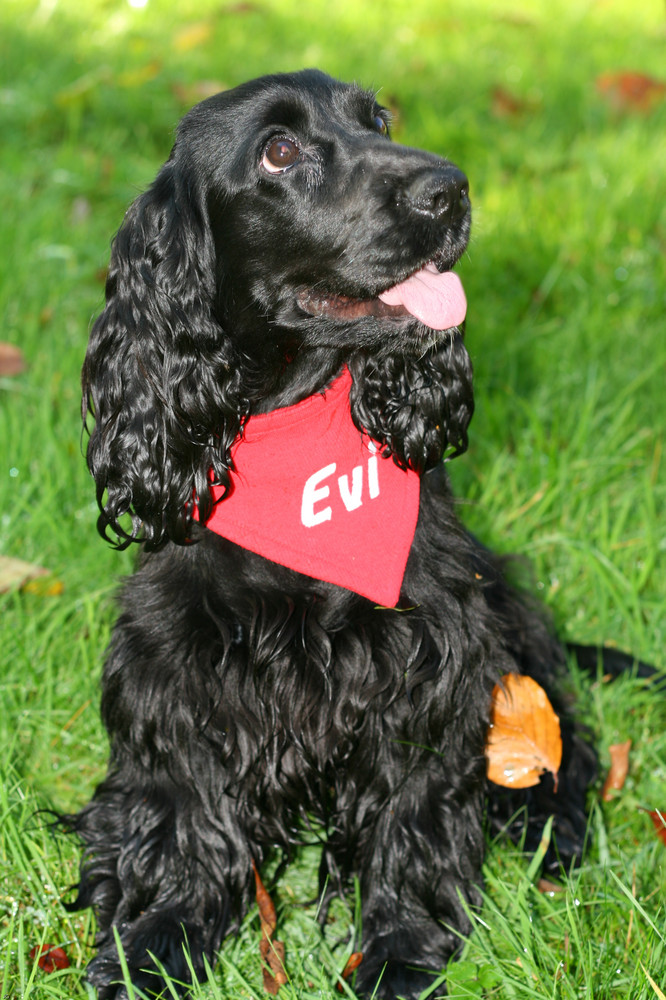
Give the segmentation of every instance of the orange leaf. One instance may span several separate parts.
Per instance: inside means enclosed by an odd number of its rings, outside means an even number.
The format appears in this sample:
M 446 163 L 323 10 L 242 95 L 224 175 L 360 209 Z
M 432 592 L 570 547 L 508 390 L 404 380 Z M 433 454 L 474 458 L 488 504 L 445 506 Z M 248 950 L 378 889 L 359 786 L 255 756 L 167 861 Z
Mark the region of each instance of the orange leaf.
M 256 900 L 259 912 L 262 931 L 266 938 L 270 939 L 277 927 L 277 918 L 275 908 L 271 898 L 264 886 L 254 861 L 253 859 L 252 864 L 255 879 L 256 891 Z
M 20 374 L 26 370 L 27 366 L 22 351 L 14 345 L 0 341 L 0 376 L 14 376 Z
M 597 79 L 596 84 L 598 90 L 609 104 L 618 112 L 636 112 L 647 113 L 660 101 L 666 96 L 666 83 L 641 73 L 633 71 L 620 71 L 601 74 Z
M 285 948 L 283 942 L 263 937 L 260 944 L 260 955 L 262 959 L 263 989 L 271 995 L 277 995 L 281 986 L 287 983 L 287 977 L 284 966 L 285 958 Z
M 341 978 L 346 981 L 360 965 L 363 959 L 363 952 L 355 952 L 350 955 L 341 974 Z M 338 992 L 343 992 L 343 986 L 338 982 L 337 987 Z
M 277 918 L 275 908 L 271 898 L 264 886 L 254 861 L 251 861 L 255 879 L 256 893 L 256 899 L 259 912 L 262 931 L 262 937 L 260 943 L 260 955 L 262 962 L 263 985 L 266 992 L 272 995 L 276 995 L 280 987 L 287 982 L 286 972 L 284 967 L 285 955 L 285 948 L 283 943 L 272 938 L 277 926 Z
M 543 689 L 530 677 L 507 673 L 493 689 L 491 721 L 488 733 L 486 748 L 488 778 L 496 784 L 512 788 L 524 788 L 538 784 L 543 770 L 552 773 L 557 786 L 557 773 L 561 762 L 562 746 L 559 721 Z
M 498 85 L 492 90 L 492 112 L 495 117 L 502 118 L 514 118 L 519 117 L 528 111 L 532 110 L 530 103 L 522 98 L 516 96 L 502 86 Z
M 29 954 L 31 960 L 37 959 L 37 963 L 40 969 L 48 973 L 67 968 L 70 966 L 70 962 L 63 948 L 47 944 L 45 944 L 40 947 L 33 947 Z
M 558 883 L 555 883 L 545 878 L 540 878 L 537 883 L 537 890 L 543 894 L 552 896 L 564 892 L 564 886 Z
M 631 739 L 623 743 L 609 746 L 609 751 L 611 763 L 601 794 L 603 801 L 610 801 L 612 797 L 612 790 L 621 790 L 624 785 L 629 769 L 629 753 L 631 746 Z
M 658 836 L 666 847 L 666 810 L 654 810 L 648 812 Z

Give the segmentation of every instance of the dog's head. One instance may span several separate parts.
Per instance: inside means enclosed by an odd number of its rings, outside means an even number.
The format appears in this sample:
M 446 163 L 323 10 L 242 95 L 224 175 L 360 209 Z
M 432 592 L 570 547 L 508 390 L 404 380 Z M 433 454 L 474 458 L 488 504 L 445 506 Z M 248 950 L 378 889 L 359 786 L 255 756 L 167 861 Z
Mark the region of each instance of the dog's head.
M 223 326 L 235 331 L 242 349 L 248 350 L 259 337 L 262 354 L 268 340 L 279 345 L 282 330 L 293 345 L 382 349 L 422 350 L 422 339 L 434 340 L 434 330 L 450 329 L 462 320 L 457 280 L 436 279 L 440 272 L 449 272 L 467 246 L 470 218 L 467 179 L 455 166 L 431 154 L 393 144 L 389 137 L 389 116 L 370 92 L 337 82 L 319 72 L 307 71 L 295 75 L 265 78 L 207 100 L 191 111 L 182 122 L 171 163 L 182 175 L 199 177 L 215 243 L 218 283 L 218 314 Z M 382 294 L 418 272 L 424 273 L 419 301 L 426 327 L 407 311 L 419 290 L 403 287 L 403 298 Z M 444 307 L 446 298 L 452 299 L 450 317 Z
M 262 78 L 206 100 L 190 111 L 179 125 L 174 148 L 151 188 L 132 205 L 114 242 L 105 309 L 94 325 L 84 370 L 84 412 L 95 416 L 87 457 L 97 484 L 101 531 L 110 526 L 124 542 L 141 536 L 151 545 L 187 537 L 195 494 L 204 518 L 210 506 L 210 470 L 218 482 L 229 484 L 229 449 L 247 414 L 291 402 L 321 388 L 346 362 L 353 373 L 352 414 L 399 462 L 421 470 L 440 458 L 447 447 L 462 451 L 472 406 L 469 365 L 457 331 L 466 310 L 461 284 L 451 270 L 467 246 L 471 218 L 467 182 L 460 169 L 432 154 L 391 143 L 388 115 L 371 93 L 314 71 Z M 419 390 L 423 393 L 429 428 L 414 430 Z M 396 423 L 395 396 L 403 396 L 411 389 Z M 129 532 L 118 520 L 128 512 L 133 518 Z

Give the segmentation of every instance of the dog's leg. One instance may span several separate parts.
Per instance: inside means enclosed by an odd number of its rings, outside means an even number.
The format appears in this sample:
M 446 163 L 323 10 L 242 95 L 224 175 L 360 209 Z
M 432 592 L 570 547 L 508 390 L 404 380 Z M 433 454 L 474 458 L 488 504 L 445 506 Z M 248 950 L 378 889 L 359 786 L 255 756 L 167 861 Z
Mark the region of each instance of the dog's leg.
M 357 859 L 362 899 L 363 960 L 357 976 L 358 991 L 370 996 L 379 982 L 375 996 L 388 1000 L 400 996 L 412 1000 L 431 985 L 471 928 L 465 905 L 475 906 L 479 901 L 483 847 L 482 812 L 482 776 L 471 776 L 456 790 L 440 757 L 431 755 L 424 765 L 407 777 L 401 788 L 392 796 L 374 823 L 374 833 L 363 848 L 363 857 Z
M 149 568 L 127 581 L 124 597 L 125 611 L 116 625 L 104 671 L 102 713 L 112 743 L 109 775 L 80 814 L 63 820 L 82 839 L 85 848 L 78 897 L 71 908 L 94 907 L 99 922 L 98 952 L 88 968 L 89 980 L 98 987 L 101 1000 L 118 1000 L 126 994 L 114 984 L 122 979 L 117 934 L 134 984 L 147 991 L 161 992 L 152 954 L 173 978 L 189 983 L 191 979 L 183 948 L 186 944 L 196 974 L 202 975 L 204 955 L 211 959 L 229 925 L 239 921 L 253 897 L 252 860 L 260 864 L 265 854 L 248 833 L 242 805 L 242 745 L 235 722 L 240 710 L 230 708 L 225 692 L 239 686 L 234 680 L 244 663 L 232 628 L 207 608 L 205 599 L 180 571 L 177 591 L 167 572 L 155 573 L 155 587 L 145 588 Z
M 78 897 L 72 908 L 94 906 L 98 921 L 98 953 L 88 967 L 88 980 L 98 988 L 100 1000 L 119 1000 L 127 995 L 122 983 L 122 971 L 116 938 L 117 933 L 133 984 L 149 993 L 159 993 L 164 984 L 156 970 L 153 955 L 173 978 L 187 984 L 191 979 L 183 948 L 187 948 L 195 972 L 200 978 L 204 972 L 203 956 L 211 960 L 241 900 L 249 901 L 251 862 L 247 845 L 234 830 L 233 805 L 222 798 L 216 803 L 219 819 L 213 824 L 209 809 L 198 790 L 177 786 L 165 773 L 148 775 L 137 769 L 120 768 L 99 787 L 92 802 L 71 823 L 86 845 Z

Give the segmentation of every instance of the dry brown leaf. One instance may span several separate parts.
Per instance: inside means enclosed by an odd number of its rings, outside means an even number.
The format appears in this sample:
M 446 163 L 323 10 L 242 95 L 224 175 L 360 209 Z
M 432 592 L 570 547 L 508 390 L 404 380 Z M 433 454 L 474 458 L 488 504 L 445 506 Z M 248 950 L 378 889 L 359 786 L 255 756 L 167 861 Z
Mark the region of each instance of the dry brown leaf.
M 363 952 L 353 952 L 350 956 L 341 974 L 341 978 L 346 981 L 350 978 L 353 973 L 360 965 L 363 959 Z M 338 992 L 343 992 L 343 986 L 338 982 L 337 987 Z
M 190 106 L 227 89 L 226 84 L 218 80 L 202 80 L 191 83 L 181 83 L 177 82 L 172 84 L 171 91 L 178 100 L 185 105 Z
M 69 968 L 71 963 L 64 949 L 60 947 L 49 944 L 33 947 L 28 954 L 31 960 L 37 959 L 38 967 L 45 972 L 50 973 Z
M 260 954 L 262 961 L 263 985 L 265 992 L 276 996 L 281 986 L 287 984 L 287 977 L 284 966 L 285 960 L 285 947 L 283 942 L 262 937 L 260 944 Z
M 116 82 L 120 87 L 132 89 L 139 88 L 156 78 L 162 70 L 162 64 L 160 60 L 152 60 L 142 66 L 119 73 Z
M 262 962 L 263 985 L 266 992 L 272 995 L 276 995 L 282 985 L 286 984 L 287 980 L 285 968 L 285 948 L 283 943 L 272 938 L 277 926 L 277 918 L 275 908 L 271 898 L 264 886 L 253 859 L 252 868 L 254 873 L 256 890 L 256 899 L 260 917 L 262 935 L 260 943 L 260 955 Z
M 597 88 L 607 102 L 618 112 L 631 112 L 648 113 L 658 103 L 666 99 L 666 84 L 662 81 L 636 71 L 620 71 L 601 74 L 596 81 Z
M 249 0 L 239 0 L 239 2 L 229 4 L 220 9 L 220 14 L 229 14 L 242 15 L 260 12 L 262 11 L 262 6 Z
M 542 893 L 548 895 L 555 895 L 564 891 L 564 886 L 558 883 L 555 883 L 545 878 L 540 878 L 537 883 L 537 890 Z
M 530 102 L 513 94 L 505 88 L 499 85 L 492 90 L 492 112 L 495 117 L 502 118 L 517 118 L 534 109 Z
M 641 967 L 648 981 L 653 989 L 658 1000 L 666 1000 L 666 996 L 647 970 L 642 962 L 640 962 Z
M 14 589 L 25 587 L 28 582 L 50 575 L 50 571 L 42 567 L 15 558 L 0 556 L 0 593 L 4 593 Z
M 609 752 L 611 760 L 611 764 L 602 790 L 602 797 L 603 801 L 610 801 L 613 797 L 611 792 L 615 790 L 619 791 L 623 788 L 629 769 L 629 753 L 631 746 L 631 739 L 623 743 L 609 746 Z
M 211 38 L 213 31 L 213 24 L 208 21 L 200 21 L 189 25 L 181 29 L 174 35 L 173 42 L 173 46 L 176 51 L 182 52 L 189 51 L 204 44 Z
M 264 886 L 255 863 L 253 859 L 252 864 L 255 879 L 256 895 L 256 900 L 259 912 L 262 932 L 266 937 L 270 939 L 275 931 L 277 926 L 277 918 L 275 908 L 271 898 Z
M 23 353 L 19 348 L 12 344 L 0 342 L 0 376 L 14 376 L 23 373 L 27 367 Z
M 552 773 L 557 787 L 557 774 L 561 762 L 562 748 L 559 719 L 553 709 L 544 690 L 530 677 L 507 673 L 493 689 L 491 721 L 488 733 L 486 748 L 488 778 L 496 784 L 511 788 L 523 788 L 537 785 L 544 770 Z
M 651 819 L 656 832 L 662 842 L 666 847 L 666 809 L 664 810 L 642 810 L 647 812 Z

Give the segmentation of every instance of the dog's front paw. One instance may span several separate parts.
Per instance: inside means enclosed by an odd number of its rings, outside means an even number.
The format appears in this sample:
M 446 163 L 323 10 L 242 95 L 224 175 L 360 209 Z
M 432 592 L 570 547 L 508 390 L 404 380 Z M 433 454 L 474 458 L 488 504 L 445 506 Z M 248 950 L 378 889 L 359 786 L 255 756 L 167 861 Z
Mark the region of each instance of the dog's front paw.
M 357 974 L 356 991 L 359 996 L 381 1000 L 416 1000 L 426 990 L 431 988 L 437 977 L 435 972 L 425 970 L 394 960 L 389 960 L 382 966 L 362 963 Z M 441 990 L 437 990 L 428 1000 L 433 1000 L 447 993 L 443 985 Z
M 149 998 L 172 998 L 188 995 L 192 982 L 192 972 L 196 978 L 203 974 L 203 955 L 196 927 L 179 925 L 176 918 L 169 914 L 145 912 L 138 920 L 115 925 L 116 935 L 113 927 L 102 930 L 98 938 L 98 952 L 86 969 L 86 979 L 95 989 L 99 1000 L 130 1000 L 134 995 Z M 127 985 L 128 977 L 132 988 Z M 167 980 L 161 973 L 166 972 Z
M 129 1000 L 129 993 L 127 987 L 120 982 L 108 984 L 97 988 L 96 993 L 98 1000 Z
M 129 1000 L 133 997 L 144 996 L 149 998 L 174 996 L 174 986 L 169 990 L 163 978 L 155 971 L 128 967 L 132 985 L 131 993 L 124 981 L 123 971 L 119 963 L 114 969 L 109 962 L 102 968 L 93 961 L 87 968 L 86 976 L 88 983 L 95 988 L 97 1000 Z M 182 990 L 177 990 L 178 995 L 182 995 Z
M 172 1000 L 176 996 L 180 997 L 189 995 L 190 988 L 187 983 L 182 983 L 178 980 L 169 979 L 168 985 L 162 976 L 158 974 L 157 970 L 129 969 L 131 981 L 131 990 L 125 984 L 122 970 L 119 967 L 116 973 L 105 972 L 103 979 L 93 967 L 89 966 L 87 972 L 87 979 L 90 984 L 95 987 L 97 1000 L 132 1000 L 132 998 L 144 997 L 157 1000 Z

